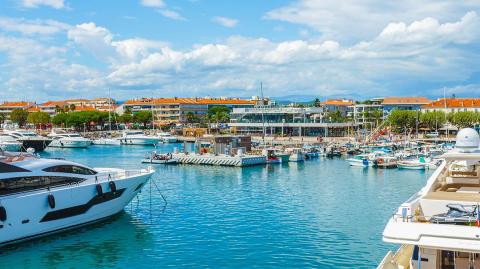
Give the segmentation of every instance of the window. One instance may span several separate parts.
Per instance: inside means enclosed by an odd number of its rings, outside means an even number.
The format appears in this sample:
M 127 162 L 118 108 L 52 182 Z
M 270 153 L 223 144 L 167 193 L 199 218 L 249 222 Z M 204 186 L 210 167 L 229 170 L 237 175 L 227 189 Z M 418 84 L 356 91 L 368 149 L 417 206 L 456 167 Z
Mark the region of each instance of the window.
M 85 180 L 81 178 L 65 177 L 55 176 L 33 176 L 29 177 L 23 177 L 9 178 L 0 180 L 0 195 L 3 195 L 16 193 L 57 186 L 70 184 L 79 183 Z
M 43 169 L 43 171 L 47 172 L 66 173 L 74 174 L 87 175 L 94 175 L 98 173 L 96 171 L 84 167 L 72 165 L 58 165 L 60 166 L 55 166 Z

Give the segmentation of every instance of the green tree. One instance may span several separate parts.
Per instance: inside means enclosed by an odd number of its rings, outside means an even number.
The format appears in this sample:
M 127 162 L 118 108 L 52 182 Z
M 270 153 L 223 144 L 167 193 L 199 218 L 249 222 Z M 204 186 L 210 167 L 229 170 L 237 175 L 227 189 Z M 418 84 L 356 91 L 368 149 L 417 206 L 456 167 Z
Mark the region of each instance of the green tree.
M 67 118 L 68 117 L 67 113 L 62 112 L 57 114 L 51 119 L 52 123 L 56 126 L 66 126 Z
M 50 122 L 50 116 L 48 113 L 40 111 L 37 112 L 29 113 L 27 119 L 28 123 L 34 124 L 36 126 L 42 125 L 46 124 Z
M 378 109 L 371 112 L 372 119 L 375 121 L 375 126 L 378 126 L 383 119 L 383 111 L 382 109 Z
M 10 114 L 10 120 L 15 123 L 16 123 L 21 127 L 23 127 L 27 121 L 28 113 L 28 112 L 22 109 L 14 109 Z
M 195 121 L 195 115 L 194 113 L 190 111 L 191 112 L 187 112 L 185 118 L 186 118 L 186 122 L 189 123 L 194 123 Z
M 3 123 L 6 117 L 5 118 L 5 114 L 1 113 L 0 114 L 0 124 Z
M 420 115 L 420 123 L 431 130 L 433 130 L 437 128 L 441 128 L 446 122 L 446 120 L 445 113 L 441 111 L 428 111 L 430 112 L 425 112 Z
M 140 111 L 134 114 L 133 117 L 133 122 L 141 124 L 144 126 L 146 126 L 146 124 L 152 122 L 152 113 L 153 112 L 144 110 L 145 111 Z
M 404 131 L 412 130 L 415 126 L 417 117 L 417 111 L 405 110 L 392 110 L 387 118 L 387 121 L 395 128 Z
M 314 103 L 313 101 L 313 106 L 316 107 L 320 107 L 321 106 L 321 102 L 319 98 L 315 98 Z
M 341 123 L 346 121 L 346 118 L 342 116 L 342 113 L 338 110 L 336 111 L 331 111 L 327 113 L 326 118 L 327 118 L 329 122 Z
M 459 128 L 463 128 L 472 127 L 477 123 L 479 122 L 479 113 L 478 113 L 467 111 L 463 112 L 459 112 L 451 113 L 452 115 L 450 118 L 450 120 L 453 124 Z
M 229 122 L 230 118 L 230 110 L 228 107 L 224 106 L 213 106 L 208 109 L 208 115 L 207 115 L 209 120 L 217 123 L 222 123 Z

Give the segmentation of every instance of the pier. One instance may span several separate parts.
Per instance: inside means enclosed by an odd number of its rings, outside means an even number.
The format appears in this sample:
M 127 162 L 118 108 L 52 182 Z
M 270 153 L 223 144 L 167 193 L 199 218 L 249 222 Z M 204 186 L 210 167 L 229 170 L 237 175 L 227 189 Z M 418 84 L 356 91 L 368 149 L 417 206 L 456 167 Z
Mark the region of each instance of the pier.
M 178 159 L 178 162 L 184 164 L 210 165 L 223 166 L 230 166 L 241 167 L 257 165 L 266 164 L 266 157 L 259 155 L 244 155 L 238 156 L 208 154 L 198 154 L 192 153 L 188 154 L 184 153 L 174 153 L 172 158 Z

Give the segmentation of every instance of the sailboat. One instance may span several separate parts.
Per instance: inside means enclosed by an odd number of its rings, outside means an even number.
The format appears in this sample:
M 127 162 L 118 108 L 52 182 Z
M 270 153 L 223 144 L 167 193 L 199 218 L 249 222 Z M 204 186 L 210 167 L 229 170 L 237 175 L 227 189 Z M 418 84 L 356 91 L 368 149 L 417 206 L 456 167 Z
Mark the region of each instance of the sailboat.
M 98 139 L 93 140 L 92 143 L 92 144 L 97 145 L 121 145 L 120 140 L 112 138 L 107 137 L 107 135 L 106 134 L 102 134 L 102 136 Z M 111 122 L 111 109 L 112 105 L 111 100 L 112 100 L 110 96 L 108 102 L 109 107 L 108 109 L 109 117 L 108 121 L 109 125 L 109 131 L 111 134 L 112 129 Z M 110 95 L 110 90 L 109 92 L 109 97 Z

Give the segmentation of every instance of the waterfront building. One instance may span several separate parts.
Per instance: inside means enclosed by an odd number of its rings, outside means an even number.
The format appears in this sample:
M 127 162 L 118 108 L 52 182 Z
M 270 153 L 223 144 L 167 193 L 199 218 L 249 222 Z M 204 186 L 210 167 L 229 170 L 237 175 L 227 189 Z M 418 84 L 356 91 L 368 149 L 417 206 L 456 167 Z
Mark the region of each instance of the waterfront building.
M 349 99 L 327 99 L 326 101 L 321 104 L 325 107 L 325 112 L 333 112 L 340 111 L 341 115 L 345 118 L 347 116 L 349 112 L 352 112 L 352 106 L 354 105 L 354 101 Z
M 26 110 L 31 107 L 35 106 L 35 103 L 26 101 L 21 101 L 17 102 L 5 102 L 2 104 L 0 104 L 0 114 L 2 114 L 7 118 L 8 118 L 11 112 L 16 109 L 21 109 Z
M 454 112 L 464 112 L 468 111 L 473 112 L 480 112 L 480 98 L 441 98 L 437 100 L 425 105 L 421 107 L 422 112 L 438 111 L 442 111 L 447 113 Z
M 238 108 L 254 107 L 257 101 L 253 100 L 247 100 L 235 98 L 182 98 L 174 97 L 172 98 L 144 98 L 128 100 L 123 105 L 123 111 L 127 110 L 127 109 L 134 113 L 141 111 L 153 111 L 154 116 L 156 123 L 163 125 L 181 123 L 187 122 L 188 115 L 193 115 L 199 117 L 205 116 L 208 112 L 208 108 L 215 106 L 225 106 L 231 109 Z
M 420 110 L 423 106 L 428 104 L 432 101 L 428 99 L 429 98 L 418 96 L 414 97 L 384 97 L 381 103 L 383 107 L 383 109 L 385 113 L 384 114 L 388 115 L 391 111 L 396 109 L 399 110 Z
M 352 111 L 348 113 L 348 117 L 352 119 L 357 124 L 364 126 L 367 124 L 373 124 L 377 125 L 379 121 L 385 118 L 384 114 L 383 105 L 379 104 L 356 104 L 350 107 Z M 377 116 L 380 115 L 380 117 Z
M 323 117 L 324 109 L 320 107 L 296 107 L 274 106 L 257 106 L 249 108 L 234 108 L 231 114 L 231 120 L 229 125 L 234 133 L 243 134 L 260 134 L 265 133 L 270 135 L 291 136 L 320 136 L 324 137 L 339 136 L 347 136 L 350 130 L 353 130 L 357 125 L 351 122 L 343 123 L 339 123 L 331 122 Z

